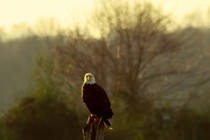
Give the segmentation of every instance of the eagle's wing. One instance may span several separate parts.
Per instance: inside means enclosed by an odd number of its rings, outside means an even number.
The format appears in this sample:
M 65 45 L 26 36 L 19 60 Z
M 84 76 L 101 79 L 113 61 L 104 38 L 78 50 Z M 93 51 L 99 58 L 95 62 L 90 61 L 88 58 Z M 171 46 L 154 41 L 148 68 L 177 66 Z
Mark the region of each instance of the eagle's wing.
M 105 106 L 110 107 L 111 105 L 108 97 L 104 89 L 100 87 L 100 86 L 96 84 L 96 90 L 98 97 L 99 95 L 100 100 Z
M 101 86 L 96 85 L 97 91 L 96 89 L 97 93 L 97 94 L 99 98 L 98 104 L 99 102 L 98 106 L 99 104 L 100 111 L 104 118 L 107 119 L 112 118 L 112 117 L 114 114 L 112 111 L 110 102 L 108 97 L 106 93 L 103 88 L 99 87 Z

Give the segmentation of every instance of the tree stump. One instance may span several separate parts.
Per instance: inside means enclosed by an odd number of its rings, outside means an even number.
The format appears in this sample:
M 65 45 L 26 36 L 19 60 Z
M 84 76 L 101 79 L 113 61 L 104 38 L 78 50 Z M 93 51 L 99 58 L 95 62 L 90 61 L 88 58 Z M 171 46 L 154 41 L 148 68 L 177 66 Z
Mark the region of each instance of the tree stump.
M 104 140 L 104 134 L 105 126 L 103 120 L 103 118 L 102 117 L 98 117 L 96 116 L 91 114 L 88 118 L 87 122 L 83 124 L 82 124 L 83 140 Z

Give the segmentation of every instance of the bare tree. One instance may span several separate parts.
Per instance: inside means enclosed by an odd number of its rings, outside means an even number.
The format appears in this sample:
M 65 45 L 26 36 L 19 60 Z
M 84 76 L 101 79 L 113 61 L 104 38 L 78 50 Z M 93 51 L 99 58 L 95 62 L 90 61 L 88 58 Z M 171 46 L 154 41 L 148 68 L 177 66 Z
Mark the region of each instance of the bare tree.
M 110 2 L 102 1 L 102 3 L 96 11 L 88 26 L 90 32 L 81 31 L 79 28 L 71 32 L 68 42 L 64 45 L 58 46 L 56 49 L 56 57 L 58 58 L 60 70 L 66 75 L 70 85 L 73 87 L 78 87 L 82 80 L 83 74 L 89 71 L 93 72 L 96 76 L 97 82 L 105 86 L 109 94 L 114 96 L 123 98 L 126 104 L 135 114 L 140 102 L 144 102 L 147 104 L 154 98 L 154 94 L 150 93 L 157 93 L 160 88 L 164 85 L 164 82 L 167 77 L 182 74 L 186 72 L 181 70 L 174 66 L 173 60 L 176 56 L 176 52 L 182 47 L 187 44 L 186 39 L 182 39 L 182 34 L 177 34 L 168 32 L 167 28 L 170 24 L 170 20 L 169 17 L 163 15 L 156 9 L 149 4 L 136 4 L 132 5 L 124 1 L 116 2 Z M 98 32 L 99 37 L 95 38 L 90 35 L 94 32 Z

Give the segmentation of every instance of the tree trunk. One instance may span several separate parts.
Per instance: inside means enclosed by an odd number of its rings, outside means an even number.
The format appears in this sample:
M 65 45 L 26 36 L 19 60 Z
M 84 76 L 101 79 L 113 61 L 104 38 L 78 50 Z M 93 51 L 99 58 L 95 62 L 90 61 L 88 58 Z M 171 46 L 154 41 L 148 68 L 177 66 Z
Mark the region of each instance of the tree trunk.
M 94 115 L 90 115 L 88 118 L 87 122 L 84 124 L 82 124 L 83 140 L 104 140 L 104 130 L 105 126 L 103 120 L 103 118 L 102 117 L 98 117 Z

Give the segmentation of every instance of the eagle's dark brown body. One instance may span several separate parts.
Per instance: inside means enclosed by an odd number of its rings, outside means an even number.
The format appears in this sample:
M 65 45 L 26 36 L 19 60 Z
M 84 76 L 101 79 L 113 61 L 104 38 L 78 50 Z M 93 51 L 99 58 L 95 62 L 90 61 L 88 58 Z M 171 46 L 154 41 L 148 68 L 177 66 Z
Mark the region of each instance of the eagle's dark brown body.
M 100 86 L 95 83 L 96 84 L 83 84 L 82 89 L 82 95 L 83 101 L 87 106 L 88 110 L 89 108 L 90 113 L 96 115 L 100 117 L 102 116 L 104 119 L 104 121 L 107 125 L 112 125 L 106 123 L 109 123 L 107 119 L 108 119 L 112 118 L 113 114 L 111 107 L 111 105 L 108 97 L 105 91 Z

